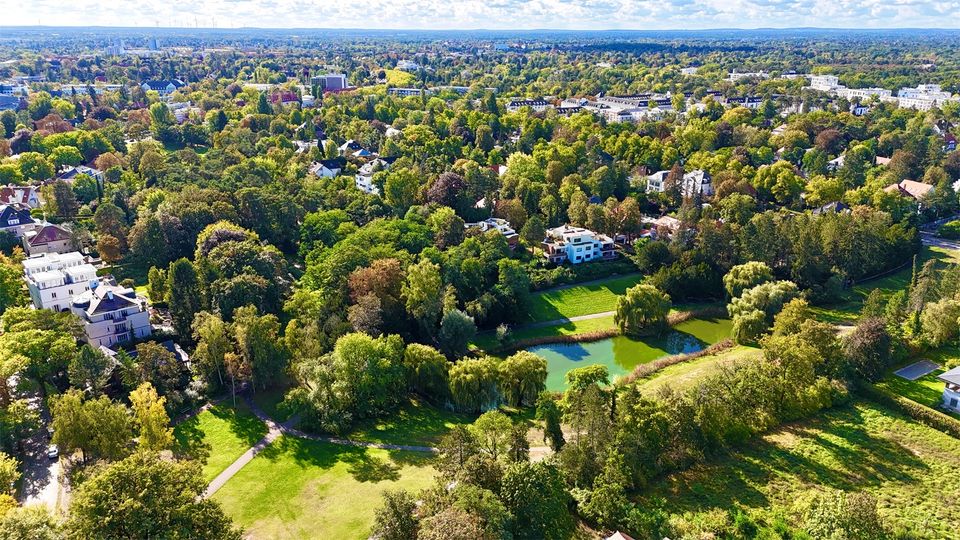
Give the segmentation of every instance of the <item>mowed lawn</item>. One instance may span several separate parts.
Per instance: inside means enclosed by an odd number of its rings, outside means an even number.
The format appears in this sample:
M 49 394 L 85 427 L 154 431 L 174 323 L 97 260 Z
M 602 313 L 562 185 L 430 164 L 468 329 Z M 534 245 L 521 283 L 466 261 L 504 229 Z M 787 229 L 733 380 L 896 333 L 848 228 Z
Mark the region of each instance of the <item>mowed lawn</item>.
M 225 469 L 247 450 L 266 435 L 267 427 L 253 415 L 243 402 L 238 399 L 236 409 L 229 404 L 216 405 L 199 414 L 180 423 L 173 429 L 178 446 L 182 449 L 190 449 L 208 456 L 203 468 L 204 479 L 209 482 Z
M 244 528 L 249 539 L 367 539 L 384 490 L 403 488 L 416 492 L 430 485 L 435 474 L 431 454 L 350 447 L 284 436 L 265 449 L 214 495 L 213 499 L 219 502 L 236 524 Z
M 561 287 L 557 289 L 539 292 L 532 295 L 529 316 L 530 322 L 540 322 L 592 314 L 615 310 L 617 297 L 624 294 L 626 290 L 640 282 L 644 278 L 640 273 L 622 276 L 618 276 L 585 284 Z
M 881 514 L 893 524 L 911 526 L 931 538 L 954 538 L 960 527 L 960 513 L 951 502 L 960 499 L 960 441 L 947 435 L 873 403 L 863 401 L 828 411 L 813 419 L 784 427 L 751 444 L 745 449 L 658 481 L 643 495 L 665 497 L 668 512 L 703 517 L 710 511 L 740 505 L 768 517 L 781 512 L 796 523 L 800 512 L 799 502 L 828 489 L 851 491 L 862 490 L 877 497 Z

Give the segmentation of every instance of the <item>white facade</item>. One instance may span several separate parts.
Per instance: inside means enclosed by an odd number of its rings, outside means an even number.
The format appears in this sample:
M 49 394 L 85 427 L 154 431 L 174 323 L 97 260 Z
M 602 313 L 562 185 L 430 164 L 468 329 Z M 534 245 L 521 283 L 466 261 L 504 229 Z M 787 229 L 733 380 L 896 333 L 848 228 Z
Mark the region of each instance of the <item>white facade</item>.
M 389 169 L 392 162 L 379 158 L 375 159 L 366 163 L 358 170 L 358 174 L 355 177 L 355 184 L 357 188 L 364 192 L 369 194 L 380 195 L 380 190 L 372 180 L 376 172 Z
M 510 112 L 515 112 L 524 107 L 529 107 L 536 112 L 540 112 L 553 107 L 552 104 L 542 99 L 517 99 L 515 98 L 510 101 L 507 106 L 507 110 Z
M 40 309 L 50 309 L 56 311 L 69 310 L 72 297 L 90 291 L 91 285 L 98 282 L 95 268 L 86 262 L 84 256 L 78 252 L 70 252 L 65 254 L 47 253 L 26 259 L 23 263 L 25 276 L 33 305 Z
M 938 379 L 945 383 L 945 386 L 942 397 L 942 406 L 947 409 L 960 413 L 960 367 L 955 367 L 939 375 Z
M 810 77 L 811 81 L 810 88 L 821 91 L 831 91 L 836 89 L 840 86 L 838 77 L 834 75 L 813 75 Z
M 602 259 L 607 260 L 617 258 L 614 242 L 610 237 L 583 228 L 565 225 L 546 230 L 546 237 L 542 244 L 544 255 L 550 262 L 559 263 L 567 261 L 576 264 Z
M 694 195 L 712 196 L 714 192 L 711 175 L 704 170 L 697 169 L 683 175 L 681 192 L 684 197 L 690 197 Z M 647 176 L 647 192 L 663 193 L 665 190 L 665 181 L 670 171 L 668 170 L 662 170 Z
M 75 296 L 71 303 L 71 311 L 80 318 L 83 324 L 85 335 L 84 341 L 94 347 L 110 347 L 114 345 L 149 336 L 151 332 L 146 300 L 138 295 L 131 289 L 105 284 L 100 284 L 81 294 Z

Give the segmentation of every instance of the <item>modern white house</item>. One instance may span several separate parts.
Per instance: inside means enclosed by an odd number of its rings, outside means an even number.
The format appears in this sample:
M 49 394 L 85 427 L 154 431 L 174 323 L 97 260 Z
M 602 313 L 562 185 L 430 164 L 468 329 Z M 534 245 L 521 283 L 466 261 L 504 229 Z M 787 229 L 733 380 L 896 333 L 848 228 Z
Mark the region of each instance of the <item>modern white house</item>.
M 23 248 L 28 256 L 32 256 L 47 253 L 66 253 L 75 250 L 72 232 L 65 227 L 47 222 L 34 231 L 27 231 L 22 238 Z
M 697 169 L 683 175 L 681 188 L 681 192 L 684 197 L 691 197 L 695 195 L 707 196 L 708 197 L 714 195 L 714 190 L 710 174 L 703 170 Z M 670 170 L 662 170 L 647 176 L 647 192 L 663 193 L 666 189 L 666 180 Z
M 85 335 L 84 341 L 94 347 L 107 347 L 128 342 L 135 339 L 151 335 L 151 329 L 146 299 L 135 294 L 134 290 L 104 283 L 94 283 L 90 289 L 81 294 L 74 296 L 70 306 L 71 312 L 78 316 L 83 324 Z
M 485 233 L 489 231 L 497 231 L 505 238 L 511 247 L 515 246 L 519 238 L 518 233 L 507 220 L 499 218 L 489 218 L 480 222 L 465 223 L 465 229 L 478 229 L 481 233 Z
M 946 371 L 937 377 L 946 384 L 943 393 L 943 407 L 956 412 L 960 412 L 960 366 L 958 366 Z
M 33 305 L 39 309 L 50 309 L 56 311 L 64 311 L 70 308 L 72 298 L 89 290 L 99 280 L 95 267 L 88 263 L 82 254 L 76 251 L 61 254 L 47 253 L 26 259 L 23 263 L 25 276 Z
M 567 225 L 546 230 L 546 237 L 542 244 L 544 255 L 550 262 L 558 264 L 568 261 L 574 264 L 596 260 L 610 260 L 617 257 L 614 241 L 608 236 L 596 233 L 587 229 Z

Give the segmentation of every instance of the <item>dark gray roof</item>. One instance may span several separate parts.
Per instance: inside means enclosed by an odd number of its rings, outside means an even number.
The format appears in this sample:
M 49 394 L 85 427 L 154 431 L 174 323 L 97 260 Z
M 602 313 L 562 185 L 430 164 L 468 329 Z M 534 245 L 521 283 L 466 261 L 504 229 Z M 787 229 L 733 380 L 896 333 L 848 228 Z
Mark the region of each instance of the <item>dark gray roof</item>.
M 951 369 L 939 375 L 938 378 L 944 382 L 948 382 L 952 384 L 960 385 L 960 366 Z
M 0 228 L 12 227 L 34 223 L 29 211 L 25 210 L 19 210 L 11 205 L 0 205 Z M 10 224 L 11 219 L 18 219 L 20 223 Z

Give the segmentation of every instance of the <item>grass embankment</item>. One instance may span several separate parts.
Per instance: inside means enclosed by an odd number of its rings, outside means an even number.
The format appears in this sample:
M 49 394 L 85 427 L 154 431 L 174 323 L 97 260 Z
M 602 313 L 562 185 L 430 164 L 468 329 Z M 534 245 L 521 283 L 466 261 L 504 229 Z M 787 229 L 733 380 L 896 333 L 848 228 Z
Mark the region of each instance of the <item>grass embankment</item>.
M 707 354 L 690 359 L 672 363 L 645 375 L 635 376 L 635 383 L 644 394 L 653 396 L 662 388 L 668 386 L 676 390 L 682 391 L 688 389 L 702 379 L 711 375 L 723 367 L 738 361 L 759 357 L 762 353 L 760 349 L 744 346 L 732 346 L 711 354 Z
M 828 411 L 813 419 L 786 426 L 754 442 L 747 448 L 658 481 L 644 495 L 665 497 L 667 511 L 690 520 L 705 517 L 712 511 L 725 512 L 736 504 L 767 518 L 780 512 L 797 521 L 800 505 L 814 494 L 827 489 L 869 492 L 878 498 L 880 513 L 892 523 L 906 525 L 931 538 L 952 538 L 960 525 L 960 514 L 950 502 L 960 498 L 960 441 L 937 430 L 912 421 L 903 415 L 869 402 L 857 402 L 851 405 Z
M 258 441 L 266 435 L 267 427 L 253 415 L 243 402 L 238 399 L 236 409 L 229 404 L 215 405 L 197 415 L 187 419 L 175 426 L 174 433 L 177 445 L 182 450 L 194 449 L 208 456 L 202 470 L 205 481 L 212 480 Z
M 902 268 L 888 275 L 859 283 L 843 294 L 843 298 L 839 302 L 830 305 L 813 307 L 812 310 L 816 317 L 825 322 L 844 325 L 855 324 L 867 296 L 874 290 L 880 290 L 884 296 L 888 297 L 898 291 L 906 289 L 909 284 L 913 271 L 912 265 L 908 264 Z M 927 260 L 935 260 L 944 264 L 960 264 L 960 252 L 944 248 L 924 246 L 918 256 L 918 270 Z
M 257 456 L 222 488 L 213 497 L 236 523 L 246 529 L 248 538 L 267 539 L 327 538 L 348 539 L 368 539 L 376 509 L 380 504 L 383 490 L 404 488 L 415 492 L 430 485 L 436 471 L 429 465 L 431 454 L 349 447 L 289 437 L 281 437 Z

